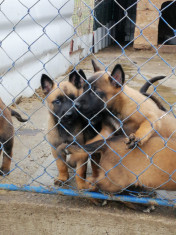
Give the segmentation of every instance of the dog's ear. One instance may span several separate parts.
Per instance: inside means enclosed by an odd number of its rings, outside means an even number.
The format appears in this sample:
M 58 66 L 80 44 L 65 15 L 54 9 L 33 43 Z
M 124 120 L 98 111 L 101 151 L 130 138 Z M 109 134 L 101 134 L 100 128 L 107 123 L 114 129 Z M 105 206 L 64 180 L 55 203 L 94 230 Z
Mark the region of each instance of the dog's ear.
M 42 74 L 41 80 L 41 84 L 42 88 L 44 94 L 47 95 L 53 88 L 54 83 L 52 79 L 47 76 L 46 74 Z
M 119 64 L 117 64 L 114 68 L 112 72 L 110 77 L 109 77 L 111 84 L 117 88 L 122 86 L 124 84 L 125 80 L 125 74 L 123 70 L 121 65 Z
M 72 70 L 69 76 L 69 82 L 70 82 L 78 89 L 82 88 L 85 80 L 87 80 L 86 76 L 83 70 L 81 69 L 77 72 L 76 70 Z
M 92 58 L 91 62 L 92 60 L 92 63 L 94 71 L 95 72 L 101 71 L 100 67 L 96 64 L 94 60 Z

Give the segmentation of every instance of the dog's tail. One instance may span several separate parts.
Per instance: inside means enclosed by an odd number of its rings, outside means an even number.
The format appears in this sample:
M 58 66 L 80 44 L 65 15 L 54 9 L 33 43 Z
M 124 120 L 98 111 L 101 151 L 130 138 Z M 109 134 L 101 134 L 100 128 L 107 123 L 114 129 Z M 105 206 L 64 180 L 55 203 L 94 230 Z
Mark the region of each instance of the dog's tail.
M 156 97 L 146 92 L 152 83 L 153 84 L 155 82 L 165 78 L 165 76 L 156 76 L 158 77 L 154 77 L 152 78 L 148 81 L 141 87 L 140 92 L 141 93 L 147 97 L 150 97 L 156 104 L 159 108 L 160 109 L 166 112 L 167 110 Z
M 141 87 L 140 92 L 142 93 L 146 93 L 148 89 L 154 82 L 164 79 L 166 76 L 157 76 L 155 77 L 154 77 L 149 80 Z
M 11 113 L 11 117 L 12 116 L 16 117 L 17 120 L 21 122 L 25 122 L 29 120 L 27 119 L 23 119 L 19 113 L 14 110 L 10 108 L 9 109 Z

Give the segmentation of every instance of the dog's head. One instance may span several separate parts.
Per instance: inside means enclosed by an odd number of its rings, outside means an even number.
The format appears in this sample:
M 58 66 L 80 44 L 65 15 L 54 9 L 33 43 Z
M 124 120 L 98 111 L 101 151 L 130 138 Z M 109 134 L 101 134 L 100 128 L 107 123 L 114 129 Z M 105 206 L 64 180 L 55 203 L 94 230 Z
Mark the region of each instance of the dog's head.
M 123 85 L 125 81 L 125 74 L 121 66 L 122 65 L 117 64 L 114 68 L 111 74 L 109 72 L 101 71 L 100 69 L 92 59 L 92 62 L 94 70 L 94 75 L 88 79 L 89 83 L 85 83 L 83 87 L 83 93 L 76 103 L 76 107 L 88 118 L 92 118 L 92 117 L 96 116 L 97 113 L 103 110 L 106 106 L 105 102 L 110 101 L 113 96 L 117 96 L 121 91 Z
M 77 120 L 79 114 L 75 108 L 74 107 L 74 100 L 82 93 L 82 89 L 83 81 L 86 77 L 83 71 L 79 69 L 79 72 L 75 71 L 70 72 L 69 81 L 63 81 L 59 83 L 54 82 L 52 79 L 47 76 L 47 75 L 43 74 L 41 78 L 41 85 L 43 92 L 46 96 L 46 99 L 50 113 L 53 114 L 55 119 L 60 119 L 62 124 L 66 125 L 74 123 L 76 119 Z

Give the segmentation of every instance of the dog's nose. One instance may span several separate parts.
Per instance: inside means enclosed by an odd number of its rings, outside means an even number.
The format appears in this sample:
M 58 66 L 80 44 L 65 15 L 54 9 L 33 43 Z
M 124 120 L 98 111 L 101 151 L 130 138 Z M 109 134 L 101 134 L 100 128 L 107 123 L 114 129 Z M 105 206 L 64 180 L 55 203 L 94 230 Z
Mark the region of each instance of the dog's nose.
M 76 108 L 80 109 L 79 108 L 81 107 L 80 102 L 76 101 L 75 104 Z

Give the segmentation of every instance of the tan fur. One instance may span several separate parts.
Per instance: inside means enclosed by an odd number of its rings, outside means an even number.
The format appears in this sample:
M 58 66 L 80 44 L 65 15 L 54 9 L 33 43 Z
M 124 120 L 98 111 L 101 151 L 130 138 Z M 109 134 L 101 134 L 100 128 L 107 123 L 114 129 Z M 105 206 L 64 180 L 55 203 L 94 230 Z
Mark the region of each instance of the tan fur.
M 141 145 L 145 143 L 153 134 L 157 135 L 155 130 L 159 132 L 160 135 L 166 139 L 171 136 L 176 129 L 176 121 L 174 117 L 170 114 L 165 112 L 158 108 L 154 101 L 148 99 L 138 91 L 125 85 L 121 88 L 117 88 L 111 84 L 109 78 L 109 74 L 102 72 L 96 72 L 93 77 L 99 78 L 95 83 L 96 87 L 100 90 L 105 92 L 106 96 L 107 107 L 118 113 L 121 120 L 124 121 L 127 130 L 129 130 L 128 135 L 134 133 L 136 139 L 141 141 L 137 144 Z
M 142 150 L 147 154 L 145 154 L 137 148 L 136 148 L 129 153 L 129 150 L 126 150 L 124 140 L 119 141 L 114 143 L 112 142 L 109 143 L 112 148 L 123 158 L 121 163 L 119 162 L 120 158 L 115 154 L 108 147 L 101 157 L 100 166 L 104 169 L 99 171 L 99 175 L 96 179 L 94 178 L 93 182 L 98 182 L 98 186 L 103 190 L 110 192 L 118 192 L 132 184 L 136 186 L 143 186 L 168 190 L 176 190 L 176 173 L 172 174 L 176 168 L 176 152 L 172 151 L 174 150 L 176 151 L 175 143 L 169 142 L 167 147 L 165 147 L 163 142 L 160 137 L 152 137 L 148 142 L 143 145 Z M 106 178 L 104 173 L 110 170 Z M 111 170 L 116 164 L 120 164 Z M 170 175 L 172 176 L 170 180 Z M 170 147 L 171 149 L 167 148 Z
M 138 186 L 142 186 L 150 188 L 168 190 L 176 190 L 176 148 L 175 141 L 169 140 L 166 147 L 163 140 L 159 137 L 151 137 L 142 147 L 142 152 L 137 146 L 134 150 L 129 150 L 126 148 L 125 139 L 124 137 L 115 137 L 112 139 L 107 140 L 107 143 L 110 147 L 105 146 L 101 148 L 98 147 L 101 145 L 103 146 L 103 142 L 96 145 L 94 144 L 94 148 L 100 149 L 96 151 L 102 154 L 99 163 L 99 174 L 95 177 L 90 177 L 86 179 L 89 181 L 89 190 L 97 190 L 97 188 L 101 189 L 101 190 L 113 193 L 122 191 L 132 185 Z M 80 154 L 85 151 L 76 146 L 72 146 L 67 149 L 72 153 L 78 152 Z M 116 153 L 111 150 L 112 148 Z

